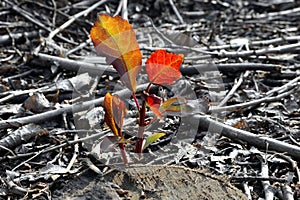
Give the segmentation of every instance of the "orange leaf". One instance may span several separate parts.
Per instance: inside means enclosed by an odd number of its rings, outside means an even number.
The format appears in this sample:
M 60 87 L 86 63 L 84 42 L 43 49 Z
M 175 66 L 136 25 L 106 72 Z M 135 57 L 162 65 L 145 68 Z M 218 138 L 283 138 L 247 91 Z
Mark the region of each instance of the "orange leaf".
M 131 26 L 128 21 L 123 19 L 119 16 L 111 17 L 105 14 L 101 14 L 96 21 L 90 32 L 90 36 L 94 44 L 97 53 L 102 56 L 106 56 L 106 62 L 113 65 L 113 66 L 117 71 L 126 87 L 135 92 L 136 90 L 136 79 L 135 79 L 141 68 L 142 56 L 136 38 L 136 36 Z
M 145 92 L 144 93 L 144 97 L 147 103 L 147 104 L 149 107 L 159 119 L 162 119 L 162 115 L 160 111 L 159 110 L 162 100 L 161 98 L 153 94 L 149 94 Z
M 125 116 L 126 112 L 126 108 L 124 102 L 117 96 L 119 95 L 112 95 L 109 93 L 108 92 L 105 96 L 103 103 L 105 114 L 104 119 L 106 123 L 114 134 L 115 136 L 119 136 L 122 137 L 122 134 L 121 129 L 123 125 L 123 120 Z
M 151 56 L 147 59 L 146 64 L 146 71 L 148 75 L 150 82 L 154 84 L 163 85 L 170 85 L 180 78 L 181 75 L 180 70 L 180 66 L 183 61 L 183 56 L 184 55 L 180 54 L 179 55 L 171 53 L 167 53 L 166 50 L 158 50 L 151 54 Z

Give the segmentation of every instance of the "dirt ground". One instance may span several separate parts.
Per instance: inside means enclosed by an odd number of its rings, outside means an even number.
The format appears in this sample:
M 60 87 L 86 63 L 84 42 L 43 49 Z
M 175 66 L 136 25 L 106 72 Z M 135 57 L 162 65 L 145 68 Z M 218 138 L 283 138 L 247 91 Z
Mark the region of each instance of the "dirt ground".
M 192 170 L 188 168 L 169 166 L 131 166 L 126 172 L 122 171 L 116 170 L 106 175 L 99 180 L 95 179 L 94 177 L 87 180 L 90 175 L 86 175 L 71 182 L 71 184 L 63 188 L 63 192 L 58 194 L 57 199 L 64 198 L 77 198 L 83 196 L 84 198 L 95 199 L 107 198 L 118 199 L 118 195 L 131 199 L 139 199 L 143 198 L 150 199 L 247 199 L 245 195 L 239 190 L 229 184 L 227 180 L 224 180 L 219 177 L 214 177 L 203 172 Z M 117 185 L 114 190 L 111 189 L 104 183 L 111 182 Z M 79 180 L 81 184 L 77 184 Z
M 207 1 L 203 0 L 149 0 L 141 1 L 74 0 L 70 1 L 58 0 L 1 0 L 0 5 L 0 99 L 0 199 L 289 199 L 300 199 L 300 86 L 300 2 L 295 0 L 256 0 L 252 1 L 230 0 Z M 129 91 L 121 82 L 116 72 L 101 56 L 97 56 L 89 34 L 98 14 L 121 15 L 132 24 L 143 58 L 142 70 L 137 79 L 137 97 L 140 102 L 142 92 L 149 81 L 145 73 L 145 61 L 157 48 L 184 55 L 184 60 L 180 69 L 182 76 L 172 87 L 155 86 L 150 89 L 152 93 L 164 99 L 181 96 L 188 99 L 187 107 L 179 113 L 167 113 L 163 120 L 155 120 L 146 128 L 145 136 L 163 132 L 164 136 L 148 146 L 140 157 L 134 153 L 138 116 L 136 107 Z M 124 122 L 123 133 L 127 141 L 125 146 L 130 162 L 125 168 L 115 144 L 111 146 L 112 136 L 104 122 L 103 98 L 107 92 L 116 93 L 125 100 L 128 111 Z M 152 120 L 154 114 L 147 110 L 147 122 Z

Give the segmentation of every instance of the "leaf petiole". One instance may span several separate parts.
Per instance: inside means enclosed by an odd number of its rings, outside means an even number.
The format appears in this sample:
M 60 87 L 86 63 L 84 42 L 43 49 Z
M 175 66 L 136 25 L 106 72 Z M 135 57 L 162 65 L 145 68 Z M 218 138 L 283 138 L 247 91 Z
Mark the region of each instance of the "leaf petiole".
M 147 87 L 145 91 L 148 93 L 150 92 L 150 88 L 152 84 L 151 82 L 150 82 Z
M 134 101 L 137 107 L 138 111 L 140 111 L 140 109 L 141 109 L 139 104 L 135 93 L 133 92 L 132 96 L 133 96 Z

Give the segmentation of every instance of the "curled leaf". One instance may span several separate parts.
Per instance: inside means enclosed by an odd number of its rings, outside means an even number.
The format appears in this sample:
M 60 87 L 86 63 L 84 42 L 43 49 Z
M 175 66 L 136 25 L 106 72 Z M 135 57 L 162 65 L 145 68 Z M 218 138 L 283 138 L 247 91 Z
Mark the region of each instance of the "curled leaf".
M 183 61 L 183 56 L 184 55 L 180 54 L 179 55 L 171 53 L 167 53 L 166 50 L 158 50 L 151 54 L 151 56 L 147 59 L 146 64 L 146 71 L 148 75 L 150 82 L 154 84 L 163 85 L 170 85 L 172 84 L 181 77 L 180 66 Z
M 172 98 L 171 98 L 162 103 L 162 104 L 159 109 L 159 110 L 161 113 L 170 112 L 175 112 L 177 113 L 182 112 L 182 111 L 187 104 L 187 99 L 183 97 L 174 97 Z
M 148 137 L 147 138 L 143 146 L 143 149 L 147 148 L 149 145 L 155 142 L 160 138 L 166 135 L 165 133 L 155 133 L 153 134 Z
M 173 115 L 178 116 L 183 116 L 196 113 L 207 113 L 209 109 L 209 103 L 205 98 L 201 99 L 189 100 L 184 97 L 173 97 L 163 102 L 159 109 L 159 111 L 163 114 Z
M 136 88 L 136 77 L 139 72 L 141 68 L 142 56 L 136 38 L 136 36 L 131 25 L 130 25 L 128 21 L 123 19 L 119 16 L 112 17 L 108 15 L 104 14 L 100 14 L 90 32 L 90 36 L 94 44 L 96 51 L 98 54 L 106 57 L 106 62 L 113 65 L 113 66 L 117 71 L 126 87 L 135 92 Z
M 126 113 L 126 108 L 124 102 L 117 96 L 119 95 L 112 95 L 109 93 L 108 92 L 105 96 L 103 103 L 105 114 L 104 119 L 106 123 L 114 134 L 115 136 L 119 136 L 122 137 L 122 133 L 121 130 L 123 125 L 123 121 Z
M 149 107 L 159 119 L 162 119 L 162 115 L 160 111 L 159 110 L 162 100 L 161 98 L 153 94 L 149 94 L 145 92 L 144 93 L 144 97 L 146 102 Z

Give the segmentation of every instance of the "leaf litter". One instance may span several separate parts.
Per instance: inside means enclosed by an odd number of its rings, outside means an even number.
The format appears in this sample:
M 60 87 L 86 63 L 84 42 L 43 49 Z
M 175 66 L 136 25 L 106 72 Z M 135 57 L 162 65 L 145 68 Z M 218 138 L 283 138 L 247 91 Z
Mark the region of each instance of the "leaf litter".
M 12 12 L 1 14 L 1 21 L 6 22 L 1 30 L 3 34 L 8 36 L 1 47 L 1 87 L 3 91 L 0 95 L 1 100 L 0 127 L 6 126 L 1 131 L 1 197 L 22 198 L 26 193 L 28 198 L 56 199 L 68 196 L 84 196 L 89 199 L 142 197 L 145 192 L 146 197 L 164 192 L 162 183 L 158 189 L 151 184 L 145 186 L 146 180 L 166 181 L 162 175 L 160 179 L 154 176 L 159 175 L 158 168 L 154 167 L 155 172 L 143 175 L 149 168 L 138 173 L 114 170 L 109 173 L 109 162 L 116 163 L 122 161 L 114 155 L 107 155 L 105 163 L 94 158 L 85 144 L 89 142 L 99 144 L 108 133 L 103 123 L 103 111 L 97 106 L 89 107 L 88 112 L 77 114 L 84 128 L 77 130 L 74 125 L 77 118 L 67 109 L 53 116 L 48 116 L 48 109 L 65 108 L 72 104 L 73 91 L 79 92 L 79 98 L 86 94 L 100 98 L 107 92 L 114 92 L 113 87 L 120 82 L 110 73 L 103 73 L 99 79 L 99 83 L 94 89 L 90 89 L 93 84 L 93 74 L 76 75 L 78 68 L 66 64 L 71 60 L 87 66 L 91 63 L 82 62 L 90 55 L 94 56 L 93 48 L 89 41 L 88 33 L 92 23 L 99 12 L 117 12 L 118 2 L 107 2 L 105 6 L 99 6 L 83 18 L 76 20 L 50 40 L 45 40 L 50 33 L 50 27 L 58 27 L 70 19 L 64 15 L 50 3 L 25 2 L 21 4 L 4 1 L 3 6 Z M 260 137 L 270 138 L 299 148 L 299 56 L 298 3 L 293 1 L 277 1 L 271 6 L 267 1 L 229 1 L 205 2 L 172 1 L 187 24 L 182 24 L 171 5 L 166 1 L 147 1 L 142 3 L 135 1 L 128 3 L 129 20 L 133 25 L 142 53 L 146 57 L 157 48 L 164 48 L 169 51 L 184 54 L 185 61 L 181 69 L 184 79 L 174 83 L 184 87 L 184 82 L 188 82 L 187 88 L 192 88 L 199 102 L 210 102 L 209 110 L 204 104 L 203 114 L 216 120 L 220 120 L 233 127 L 253 133 Z M 291 155 L 287 149 L 279 150 L 269 148 L 272 144 L 266 144 L 262 147 L 255 146 L 251 141 L 238 139 L 221 134 L 216 134 L 214 129 L 195 126 L 192 116 L 198 114 L 198 110 L 191 116 L 178 117 L 170 115 L 162 121 L 158 121 L 159 126 L 152 126 L 148 131 L 166 134 L 145 149 L 152 155 L 144 162 L 151 164 L 176 165 L 205 170 L 208 174 L 221 177 L 225 175 L 231 178 L 221 182 L 233 184 L 249 197 L 256 199 L 274 196 L 285 199 L 299 198 L 299 158 L 297 154 Z M 57 2 L 57 8 L 65 11 L 71 16 L 91 7 L 90 1 L 74 2 L 72 6 L 63 2 Z M 123 132 L 125 138 L 131 140 L 136 123 L 134 115 L 135 107 L 131 105 L 132 119 L 124 122 Z M 154 92 L 157 96 L 169 98 L 180 92 L 184 93 L 181 89 L 162 87 Z M 218 105 L 238 81 L 245 69 L 249 71 L 224 106 L 219 108 Z M 34 101 L 28 99 L 26 113 L 22 106 L 29 97 L 43 95 L 44 101 L 36 101 L 37 106 L 33 106 Z M 90 160 L 101 172 L 108 173 L 104 177 L 87 170 L 94 166 L 85 159 Z M 46 114 L 43 123 L 37 123 L 29 118 L 38 114 Z M 63 62 L 58 63 L 51 60 L 43 60 L 42 54 L 52 55 L 52 59 L 62 58 Z M 187 174 L 181 171 L 163 168 L 159 169 L 168 173 Z M 72 158 L 76 153 L 75 144 L 80 144 L 78 156 L 73 162 Z M 128 181 L 133 188 L 121 186 L 120 181 Z M 195 40 L 185 42 L 180 33 Z M 190 124 L 191 130 L 182 128 L 181 124 Z M 22 34 L 25 39 L 15 38 L 13 34 Z M 82 134 L 83 140 L 77 142 L 76 135 Z M 142 76 L 136 80 L 139 84 L 145 82 Z M 6 120 L 21 119 L 17 124 Z M 71 171 L 64 171 L 68 165 L 73 166 Z M 214 75 L 219 76 L 223 82 L 216 81 Z M 189 183 L 187 178 L 183 178 L 187 185 L 198 186 Z M 149 112 L 147 117 L 148 121 L 154 116 Z M 120 179 L 125 176 L 133 177 L 133 179 Z M 35 14 L 34 10 L 40 10 L 40 15 Z M 106 178 L 115 173 L 115 178 Z M 147 19 L 144 15 L 148 15 L 153 22 Z M 198 104 L 191 100 L 191 106 Z M 95 134 L 95 138 L 85 139 Z M 160 156 L 159 151 L 164 153 L 164 157 Z M 41 48 L 33 54 L 39 45 Z M 247 106 L 240 105 L 248 101 Z M 274 191 L 266 190 L 267 186 Z M 269 174 L 264 172 L 267 167 Z

